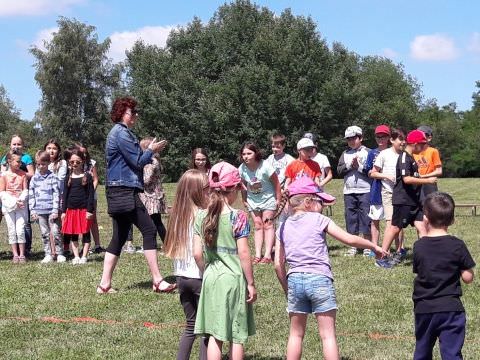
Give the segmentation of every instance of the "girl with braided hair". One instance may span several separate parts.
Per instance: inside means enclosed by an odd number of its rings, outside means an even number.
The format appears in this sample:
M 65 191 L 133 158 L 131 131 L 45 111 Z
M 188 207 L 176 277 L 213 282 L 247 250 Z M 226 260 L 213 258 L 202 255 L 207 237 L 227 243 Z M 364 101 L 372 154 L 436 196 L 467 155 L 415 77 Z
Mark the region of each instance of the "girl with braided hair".
M 220 162 L 212 167 L 209 174 L 209 181 L 210 193 L 207 209 L 198 211 L 194 225 L 194 245 L 193 254 L 199 268 L 203 273 L 202 288 L 198 305 L 194 334 L 210 335 L 207 351 L 207 359 L 221 359 L 223 342 L 227 341 L 231 342 L 230 351 L 230 359 L 243 359 L 244 350 L 243 346 L 249 336 L 254 335 L 255 330 L 252 304 L 257 297 L 248 243 L 250 228 L 247 215 L 244 211 L 231 208 L 237 197 L 238 191 L 242 183 L 238 170 L 230 164 L 225 162 Z

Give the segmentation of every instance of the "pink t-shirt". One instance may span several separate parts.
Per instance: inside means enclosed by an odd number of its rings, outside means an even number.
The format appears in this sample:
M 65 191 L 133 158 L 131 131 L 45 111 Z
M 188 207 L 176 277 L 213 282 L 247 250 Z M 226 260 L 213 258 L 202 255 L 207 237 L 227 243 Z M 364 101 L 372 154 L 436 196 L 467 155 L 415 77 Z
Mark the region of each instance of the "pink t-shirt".
M 6 192 L 18 198 L 21 194 L 24 189 L 24 182 L 26 174 L 27 173 L 19 169 L 18 174 L 8 171 L 4 174 L 5 185 L 6 187 Z
M 331 221 L 331 219 L 319 213 L 313 212 L 306 212 L 289 216 L 285 222 L 280 226 L 276 233 L 278 239 L 283 243 L 287 262 L 289 266 L 289 270 L 287 276 L 291 273 L 300 272 L 319 274 L 326 276 L 333 280 L 333 276 L 329 259 L 327 245 L 325 237 L 325 229 Z

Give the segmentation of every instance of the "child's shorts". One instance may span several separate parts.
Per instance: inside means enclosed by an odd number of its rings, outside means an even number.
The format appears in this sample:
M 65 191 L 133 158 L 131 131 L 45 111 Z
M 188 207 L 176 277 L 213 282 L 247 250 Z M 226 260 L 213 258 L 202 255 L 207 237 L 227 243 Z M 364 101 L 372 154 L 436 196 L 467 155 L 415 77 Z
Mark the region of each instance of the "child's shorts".
M 422 208 L 418 206 L 400 205 L 393 205 L 392 225 L 401 228 L 405 228 L 409 225 L 414 226 L 414 221 L 423 221 L 423 213 Z
M 383 205 L 370 205 L 369 215 L 368 213 L 368 215 L 371 220 L 384 220 L 385 218 L 384 212 Z
M 382 197 L 382 202 L 384 213 L 385 220 L 390 221 L 392 220 L 393 213 L 392 196 L 394 195 L 383 188 L 382 189 L 381 193 Z
M 287 312 L 292 313 L 311 314 L 324 313 L 337 308 L 335 292 L 332 279 L 324 275 L 309 273 L 291 273 L 288 277 L 288 303 Z

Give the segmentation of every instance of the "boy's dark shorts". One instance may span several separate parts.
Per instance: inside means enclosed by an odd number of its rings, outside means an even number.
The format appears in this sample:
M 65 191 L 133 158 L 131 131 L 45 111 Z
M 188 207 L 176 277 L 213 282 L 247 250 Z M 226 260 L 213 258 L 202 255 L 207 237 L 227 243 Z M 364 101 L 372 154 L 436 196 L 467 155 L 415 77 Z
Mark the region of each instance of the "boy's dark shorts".
M 409 225 L 414 226 L 414 221 L 423 221 L 423 210 L 420 206 L 398 205 L 393 205 L 392 225 L 401 228 L 405 228 Z

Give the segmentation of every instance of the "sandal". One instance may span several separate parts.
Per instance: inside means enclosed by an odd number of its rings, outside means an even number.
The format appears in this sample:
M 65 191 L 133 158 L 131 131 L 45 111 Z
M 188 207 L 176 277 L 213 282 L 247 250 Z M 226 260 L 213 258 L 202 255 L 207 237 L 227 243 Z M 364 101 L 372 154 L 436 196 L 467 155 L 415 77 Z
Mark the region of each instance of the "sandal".
M 13 256 L 12 261 L 14 264 L 18 264 L 19 262 L 19 256 Z
M 176 283 L 170 284 L 163 279 L 158 282 L 153 284 L 152 289 L 153 287 L 153 292 L 158 293 L 173 293 L 176 288 Z M 163 283 L 165 283 L 169 285 L 163 289 L 160 288 L 160 286 Z
M 18 263 L 26 263 L 26 257 L 23 255 L 22 255 L 18 257 Z
M 257 264 L 261 262 L 262 259 L 258 257 L 254 257 L 254 259 L 252 261 L 253 264 Z
M 271 259 L 267 257 L 263 257 L 260 261 L 259 263 L 264 264 L 268 264 L 272 263 L 272 260 Z
M 117 292 L 117 290 L 113 289 L 111 286 L 103 287 L 100 285 L 98 285 L 96 289 L 97 294 L 112 294 Z

